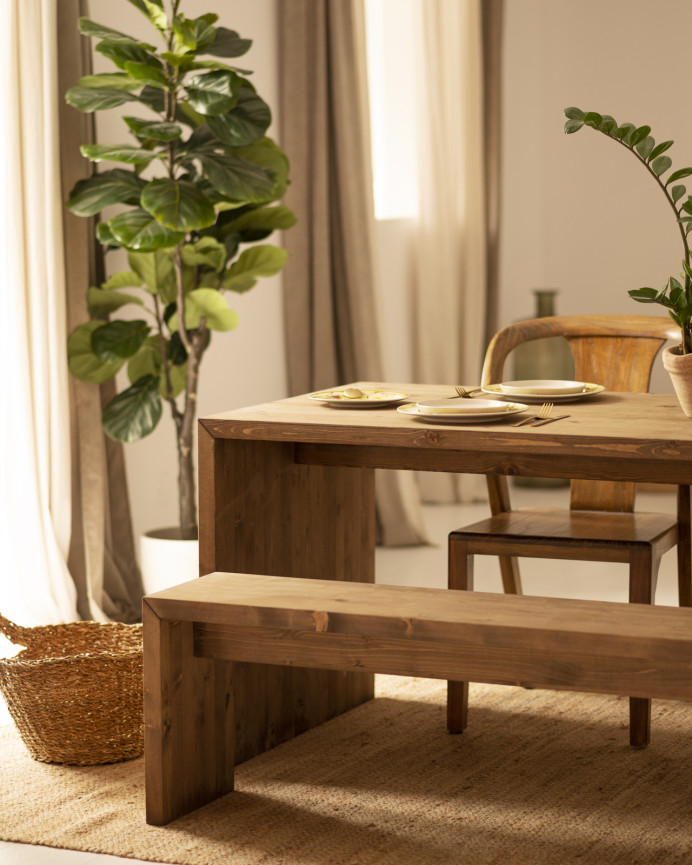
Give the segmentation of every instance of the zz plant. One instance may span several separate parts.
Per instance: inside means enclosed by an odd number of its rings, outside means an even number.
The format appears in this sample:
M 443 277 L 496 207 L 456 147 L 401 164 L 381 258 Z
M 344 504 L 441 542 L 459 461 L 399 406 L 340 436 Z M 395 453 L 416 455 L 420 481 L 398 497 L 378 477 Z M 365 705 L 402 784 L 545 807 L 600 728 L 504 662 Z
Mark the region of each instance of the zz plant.
M 125 106 L 132 109 L 123 118 L 131 137 L 124 145 L 87 144 L 80 152 L 94 163 L 116 163 L 75 184 L 66 207 L 83 218 L 102 214 L 96 226 L 97 239 L 108 250 L 125 249 L 128 267 L 88 290 L 89 321 L 78 326 L 68 338 L 69 369 L 79 380 L 99 384 L 113 377 L 125 366 L 129 384 L 103 409 L 104 431 L 113 438 L 128 443 L 148 435 L 157 425 L 167 402 L 175 427 L 178 461 L 179 514 L 182 537 L 196 537 L 197 525 L 193 448 L 200 366 L 213 333 L 234 330 L 239 318 L 227 305 L 225 292 L 247 293 L 260 277 L 275 275 L 285 263 L 285 250 L 261 242 L 277 229 L 287 229 L 296 222 L 292 211 L 278 204 L 288 185 L 288 161 L 282 150 L 266 134 L 272 115 L 248 77 L 252 73 L 234 66 L 234 59 L 246 54 L 252 43 L 218 23 L 215 13 L 188 19 L 179 9 L 180 0 L 129 0 L 150 21 L 153 45 L 82 17 L 79 32 L 97 41 L 95 49 L 114 64 L 113 72 L 86 76 L 65 94 L 68 103 L 84 113 Z
M 637 127 L 630 123 L 618 124 L 613 117 L 592 112 L 585 112 L 578 108 L 570 107 L 565 109 L 567 120 L 564 129 L 565 133 L 574 133 L 586 126 L 598 131 L 629 151 L 644 166 L 663 192 L 673 212 L 683 247 L 682 270 L 678 278 L 671 275 L 661 289 L 646 287 L 631 290 L 627 293 L 635 300 L 642 303 L 658 304 L 666 308 L 681 331 L 681 353 L 686 354 L 692 352 L 692 262 L 690 256 L 689 234 L 692 229 L 692 195 L 687 195 L 686 186 L 677 182 L 692 175 L 692 167 L 682 168 L 663 177 L 672 167 L 672 160 L 666 153 L 674 142 L 668 139 L 656 145 L 649 126 Z

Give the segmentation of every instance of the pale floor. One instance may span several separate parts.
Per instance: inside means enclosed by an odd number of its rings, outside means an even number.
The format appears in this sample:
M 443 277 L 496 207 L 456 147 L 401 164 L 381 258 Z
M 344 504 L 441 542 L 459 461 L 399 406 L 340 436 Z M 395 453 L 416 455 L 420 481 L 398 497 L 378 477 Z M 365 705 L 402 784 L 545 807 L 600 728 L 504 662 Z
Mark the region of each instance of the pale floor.
M 487 516 L 487 504 L 428 506 L 424 508 L 426 522 L 433 545 L 424 547 L 377 549 L 377 580 L 384 583 L 444 587 L 446 583 L 446 538 L 449 530 Z M 578 597 L 619 601 L 627 601 L 627 573 L 625 565 L 592 563 L 554 562 L 543 560 L 523 560 L 522 577 L 526 594 Z M 0 865 L 113 865 L 117 863 L 132 863 L 131 859 L 0 841 Z M 656 600 L 660 604 L 677 605 L 677 599 L 675 551 L 670 551 L 663 559 L 660 571 Z M 512 495 L 515 505 L 561 506 L 567 502 L 567 489 L 545 490 L 514 489 Z M 475 588 L 480 591 L 501 591 L 501 584 L 496 560 L 489 557 L 476 557 Z M 638 509 L 674 513 L 675 501 L 671 492 L 659 493 L 639 493 Z M 9 719 L 0 708 L 0 723 L 7 723 Z

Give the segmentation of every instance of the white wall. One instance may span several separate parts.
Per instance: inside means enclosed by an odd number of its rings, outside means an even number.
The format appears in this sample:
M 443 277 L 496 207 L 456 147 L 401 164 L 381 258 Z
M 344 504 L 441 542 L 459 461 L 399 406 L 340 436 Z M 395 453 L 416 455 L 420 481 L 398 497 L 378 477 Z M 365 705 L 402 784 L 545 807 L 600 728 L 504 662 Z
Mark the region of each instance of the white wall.
M 240 316 L 239 328 L 229 333 L 213 333 L 211 346 L 203 361 L 199 393 L 199 415 L 203 416 L 251 404 L 282 398 L 287 395 L 282 314 L 281 280 L 280 276 L 260 280 L 255 288 L 246 295 L 227 294 L 229 304 Z M 164 415 L 155 432 L 139 442 L 124 446 L 135 535 L 151 529 L 177 524 L 177 471 L 174 427 L 165 406 Z M 272 107 L 273 123 L 268 134 L 277 139 L 278 74 L 275 0 L 184 0 L 180 10 L 189 18 L 212 11 L 219 15 L 219 24 L 235 30 L 244 38 L 253 39 L 253 47 L 237 62 L 240 67 L 253 70 L 252 80 L 261 96 Z M 141 13 L 124 0 L 91 0 L 90 17 L 98 22 L 151 42 L 155 42 L 155 32 Z M 117 110 L 97 114 L 99 142 L 126 142 L 129 136 Z M 111 253 L 107 262 L 109 272 L 126 266 L 122 253 Z M 96 71 L 111 71 L 112 64 L 95 54 Z M 280 235 L 273 235 L 269 242 L 280 243 Z M 132 113 L 131 103 L 126 111 Z

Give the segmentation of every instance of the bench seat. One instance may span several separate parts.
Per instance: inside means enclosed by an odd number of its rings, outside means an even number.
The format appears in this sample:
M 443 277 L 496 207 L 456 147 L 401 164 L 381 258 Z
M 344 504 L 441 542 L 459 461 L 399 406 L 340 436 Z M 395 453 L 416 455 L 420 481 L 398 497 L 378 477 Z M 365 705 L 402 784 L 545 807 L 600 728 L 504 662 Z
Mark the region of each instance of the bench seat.
M 692 609 L 472 592 L 451 593 L 446 590 L 241 574 L 213 573 L 143 599 L 144 643 L 145 762 L 147 821 L 160 826 L 233 790 L 234 744 L 232 662 L 241 662 L 404 675 L 646 697 L 692 700 Z

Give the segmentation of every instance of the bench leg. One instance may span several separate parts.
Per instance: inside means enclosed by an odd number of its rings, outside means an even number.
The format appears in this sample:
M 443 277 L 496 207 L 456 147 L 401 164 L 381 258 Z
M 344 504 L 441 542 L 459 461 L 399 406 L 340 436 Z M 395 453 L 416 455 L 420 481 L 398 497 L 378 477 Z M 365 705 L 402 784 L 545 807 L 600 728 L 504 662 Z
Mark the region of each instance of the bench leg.
M 196 658 L 193 653 L 193 624 L 160 619 L 144 601 L 143 607 L 146 820 L 150 824 L 163 825 L 233 790 L 234 747 L 233 738 L 232 662 Z
M 473 570 L 474 556 L 468 553 L 468 544 L 450 538 L 448 556 L 448 589 L 453 590 L 473 590 Z M 448 681 L 447 690 L 447 728 L 449 733 L 461 733 L 467 725 L 468 717 L 468 682 Z
M 633 554 L 630 563 L 630 580 L 629 603 L 653 603 L 660 559 L 660 555 L 653 552 L 652 547 L 648 546 Z M 649 744 L 650 738 L 651 714 L 651 699 L 637 698 L 630 697 L 629 703 L 630 711 L 630 743 L 633 748 L 644 748 Z

